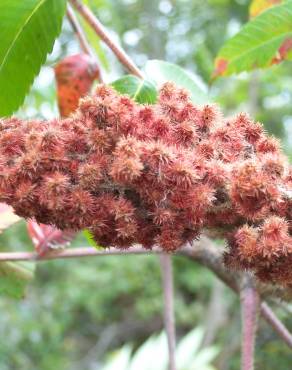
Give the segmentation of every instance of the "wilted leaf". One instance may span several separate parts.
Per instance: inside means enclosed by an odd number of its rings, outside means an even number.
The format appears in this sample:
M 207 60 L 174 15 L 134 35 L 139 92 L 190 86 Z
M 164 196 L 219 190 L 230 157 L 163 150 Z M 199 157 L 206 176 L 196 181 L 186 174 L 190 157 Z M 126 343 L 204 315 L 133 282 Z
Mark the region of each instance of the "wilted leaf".
M 170 81 L 174 82 L 177 86 L 182 87 L 186 89 L 190 92 L 192 101 L 198 104 L 202 104 L 208 102 L 207 89 L 204 84 L 200 81 L 198 77 L 191 73 L 174 64 L 163 61 L 157 60 L 151 60 L 146 63 L 145 70 L 148 79 L 155 82 L 159 88 L 164 82 Z
M 283 2 L 283 0 L 253 0 L 250 5 L 249 11 L 250 17 L 251 18 L 252 18 L 259 15 L 261 13 L 267 9 L 275 5 L 279 4 Z
M 41 65 L 45 62 L 47 54 L 51 52 L 56 38 L 61 30 L 62 20 L 65 10 L 66 0 L 0 0 L 0 7 L 0 88 L 1 92 L 0 97 L 0 116 L 7 116 L 19 108 L 23 101 L 34 79 L 39 73 Z
M 131 75 L 127 75 L 115 81 L 111 84 L 116 90 L 122 94 L 126 94 L 135 100 L 140 103 L 147 104 L 154 104 L 156 100 L 157 94 L 156 88 L 154 84 L 148 80 L 144 80 L 140 79 L 135 76 Z
M 39 224 L 34 221 L 28 221 L 27 224 L 28 233 L 34 245 L 36 250 L 39 255 L 43 255 L 50 249 L 62 248 L 69 244 L 75 236 L 77 234 L 73 231 L 68 231 L 70 230 L 63 231 L 56 228 L 50 225 Z
M 21 220 L 21 218 L 14 213 L 13 208 L 3 203 L 0 203 L 0 233 L 15 223 Z
M 235 73 L 239 73 L 243 71 L 249 71 L 256 68 L 264 68 L 281 61 L 285 59 L 291 59 L 291 53 L 289 53 L 292 46 L 292 2 L 288 1 L 280 5 L 273 6 L 246 24 L 241 31 L 228 41 L 225 44 L 219 52 L 215 62 L 215 66 L 214 77 L 230 75 Z
M 57 91 L 59 110 L 62 117 L 66 117 L 75 110 L 78 106 L 79 99 L 89 93 L 92 87 L 94 81 L 98 76 L 98 69 L 94 60 L 88 54 L 78 54 L 72 56 L 66 57 L 55 66 L 55 74 L 57 85 Z

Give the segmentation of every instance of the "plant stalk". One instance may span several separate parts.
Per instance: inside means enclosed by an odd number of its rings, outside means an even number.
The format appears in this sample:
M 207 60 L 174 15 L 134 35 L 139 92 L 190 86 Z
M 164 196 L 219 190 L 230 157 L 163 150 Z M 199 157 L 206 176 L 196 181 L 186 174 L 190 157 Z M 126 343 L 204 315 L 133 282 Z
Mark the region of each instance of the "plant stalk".
M 167 336 L 169 359 L 169 370 L 176 370 L 175 351 L 176 344 L 175 333 L 175 325 L 174 302 L 174 295 L 173 280 L 172 263 L 171 256 L 168 254 L 160 254 L 160 262 L 162 278 L 162 282 L 164 299 L 164 317 L 165 327 Z
M 86 54 L 87 54 L 93 58 L 95 63 L 95 66 L 97 69 L 98 80 L 103 83 L 103 79 L 101 69 L 96 59 L 96 56 L 94 55 L 82 28 L 70 4 L 68 2 L 67 9 L 67 16 L 73 30 L 78 40 L 81 50 Z
M 254 370 L 254 363 L 255 343 L 257 328 L 257 322 L 260 302 L 258 294 L 253 284 L 252 278 L 249 274 L 245 274 L 243 281 L 243 285 L 240 292 L 242 315 L 242 337 L 241 370 Z
M 138 77 L 143 79 L 143 75 L 142 73 L 131 59 L 120 46 L 116 43 L 114 41 L 106 29 L 89 8 L 78 0 L 70 0 L 71 3 L 80 14 L 88 23 L 100 38 L 113 52 L 119 60 L 121 64 L 125 66 L 131 74 L 135 75 Z

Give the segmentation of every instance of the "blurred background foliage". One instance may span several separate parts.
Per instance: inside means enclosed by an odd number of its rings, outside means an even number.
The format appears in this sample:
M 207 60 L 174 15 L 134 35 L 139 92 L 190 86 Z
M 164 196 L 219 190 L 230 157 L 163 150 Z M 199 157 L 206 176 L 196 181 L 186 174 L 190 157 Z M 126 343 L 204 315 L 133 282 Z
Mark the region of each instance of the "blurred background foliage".
M 158 258 L 154 256 L 122 256 L 60 261 L 42 262 L 37 265 L 36 277 L 30 285 L 24 298 L 19 301 L 0 296 L 0 326 L 2 335 L 0 341 L 0 370 L 50 370 L 54 368 L 66 370 L 97 370 L 101 368 L 111 352 L 129 343 L 135 351 L 149 336 L 162 330 L 162 299 Z M 288 61 L 267 70 L 244 73 L 238 76 L 218 79 L 211 85 L 209 83 L 216 54 L 224 42 L 239 30 L 248 19 L 249 0 L 85 0 L 141 68 L 148 59 L 161 59 L 178 64 L 197 74 L 202 81 L 209 85 L 210 97 L 220 104 L 225 114 L 229 115 L 245 110 L 265 124 L 267 130 L 281 139 L 286 153 L 292 155 L 292 65 Z M 204 328 L 204 337 L 201 344 L 202 348 L 214 345 L 220 350 L 212 364 L 218 370 L 235 370 L 239 368 L 240 354 L 240 316 L 238 299 L 206 269 L 182 257 L 173 257 L 176 289 L 175 303 L 178 338 L 182 337 L 199 324 Z M 18 115 L 26 118 L 31 117 L 53 118 L 58 115 L 55 97 L 55 86 L 52 65 L 61 58 L 79 52 L 78 46 L 68 24 L 65 20 L 62 33 L 55 46 Z M 291 353 L 268 326 L 261 321 L 256 354 L 256 369 L 261 370 L 286 370 L 291 368 Z M 25 224 L 20 222 L 0 235 L 0 249 L 5 250 L 31 250 L 32 246 L 26 234 Z M 111 54 L 91 32 L 89 36 L 101 61 L 107 83 L 124 73 Z M 282 303 L 275 312 L 292 328 L 291 306 Z M 75 246 L 87 245 L 87 241 L 80 236 L 74 242 Z

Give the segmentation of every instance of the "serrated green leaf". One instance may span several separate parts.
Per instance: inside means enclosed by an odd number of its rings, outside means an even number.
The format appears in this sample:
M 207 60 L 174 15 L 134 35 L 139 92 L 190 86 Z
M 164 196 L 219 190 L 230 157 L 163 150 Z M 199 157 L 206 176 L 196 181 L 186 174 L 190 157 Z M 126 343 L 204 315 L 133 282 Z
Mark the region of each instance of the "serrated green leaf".
M 145 79 L 144 80 L 140 79 L 135 76 L 131 75 L 126 75 L 110 84 L 116 89 L 116 90 L 122 94 L 127 94 L 136 101 L 142 104 L 153 104 L 156 102 L 157 94 L 157 89 L 153 83 Z
M 28 283 L 33 277 L 35 264 L 28 262 L 20 262 L 16 263 L 8 262 L 0 262 L 0 294 L 4 294 L 14 298 L 21 298 L 24 296 L 26 287 Z
M 157 60 L 151 60 L 146 63 L 144 70 L 148 79 L 155 82 L 158 87 L 159 87 L 164 83 L 168 81 L 172 81 L 178 86 L 182 87 L 189 91 L 191 95 L 191 98 L 194 103 L 201 104 L 208 102 L 209 100 L 207 93 L 207 88 L 196 76 L 176 65 L 168 62 Z
M 5 116 L 9 115 L 19 108 L 23 101 L 34 79 L 39 73 L 41 65 L 45 62 L 47 54 L 51 52 L 56 38 L 60 32 L 66 5 L 66 0 L 1 0 L 0 3 L 0 69 L 0 116 Z
M 288 1 L 283 4 L 274 6 L 266 10 L 245 25 L 238 34 L 226 42 L 220 51 L 215 61 L 215 68 L 214 77 L 230 75 L 235 73 L 239 73 L 243 71 L 249 71 L 256 68 L 262 68 L 269 67 L 272 63 L 277 63 L 285 59 L 290 59 L 291 55 L 290 51 L 292 47 L 292 1 Z

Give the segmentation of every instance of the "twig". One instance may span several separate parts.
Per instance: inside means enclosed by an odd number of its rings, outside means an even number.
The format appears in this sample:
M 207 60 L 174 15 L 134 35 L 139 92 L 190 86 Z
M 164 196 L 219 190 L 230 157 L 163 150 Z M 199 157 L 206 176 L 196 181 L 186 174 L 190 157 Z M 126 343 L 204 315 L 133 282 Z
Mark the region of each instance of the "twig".
M 43 261 L 57 259 L 62 259 L 97 256 L 118 255 L 159 254 L 163 252 L 159 249 L 154 249 L 150 251 L 140 248 L 133 247 L 127 250 L 121 250 L 113 248 L 105 250 L 97 250 L 91 247 L 81 247 L 62 250 L 54 250 L 49 252 L 43 256 L 40 256 L 34 252 L 0 252 L 0 262 L 9 261 Z M 239 285 L 238 285 L 241 275 L 237 273 L 229 271 L 223 266 L 219 248 L 212 243 L 208 238 L 204 238 L 203 242 L 194 243 L 192 248 L 187 247 L 180 250 L 178 254 L 188 258 L 205 266 L 209 269 L 232 290 L 238 294 L 239 292 Z M 292 335 L 284 325 L 276 316 L 270 308 L 265 302 L 262 302 L 260 308 L 261 315 L 271 326 L 275 331 L 284 341 L 292 350 Z
M 277 317 L 271 309 L 266 302 L 262 302 L 260 307 L 261 313 L 261 314 L 265 319 L 274 329 L 278 334 L 291 349 L 292 349 L 292 335 L 285 326 Z
M 193 244 L 192 248 L 188 247 L 181 250 L 179 254 L 187 257 L 205 266 L 209 269 L 234 292 L 238 294 L 239 292 L 240 281 L 242 278 L 241 273 L 227 270 L 222 263 L 222 256 L 218 247 L 213 244 L 210 239 L 204 237 L 203 241 L 200 241 Z M 274 330 L 283 340 L 287 344 L 289 348 L 292 348 L 292 335 L 284 325 L 276 316 L 266 303 L 262 300 L 260 307 L 260 312 L 262 316 Z
M 172 263 L 171 256 L 168 254 L 160 254 L 160 261 L 162 277 L 162 281 L 164 300 L 164 318 L 165 326 L 167 337 L 168 344 L 169 362 L 169 370 L 176 370 L 175 355 L 175 348 L 176 344 L 175 335 L 175 326 L 174 303 L 174 297 Z
M 241 370 L 254 370 L 254 362 L 255 342 L 257 327 L 257 323 L 259 303 L 259 297 L 257 292 L 254 286 L 251 276 L 245 274 L 243 281 L 243 285 L 240 292 L 241 303 L 242 317 L 242 350 L 241 357 L 242 361 Z
M 75 33 L 78 40 L 81 48 L 83 52 L 89 55 L 92 55 L 92 51 L 87 39 L 81 26 L 70 4 L 68 4 L 67 7 L 67 16 L 72 28 Z
M 146 254 L 150 254 L 146 249 L 133 247 L 126 250 L 124 250 L 113 248 L 102 250 L 98 250 L 92 247 L 82 247 L 78 248 L 73 248 L 61 250 L 53 250 L 46 253 L 45 255 L 41 256 L 34 252 L 0 252 L 0 261 L 43 261 L 55 259 L 63 259 L 81 257 L 98 256 L 117 255 Z M 152 249 L 151 253 L 160 253 L 160 250 L 156 249 Z
M 81 48 L 84 53 L 87 54 L 93 58 L 95 63 L 95 68 L 97 69 L 98 79 L 101 82 L 103 82 L 102 74 L 101 69 L 98 62 L 97 61 L 88 42 L 88 41 L 80 24 L 70 4 L 68 2 L 67 9 L 67 16 L 70 23 L 75 34 L 78 39 Z
M 87 6 L 83 4 L 78 0 L 70 0 L 71 3 L 80 14 L 88 23 L 92 27 L 96 33 L 114 53 L 122 64 L 133 74 L 140 78 L 144 78 L 142 73 L 135 64 L 125 52 L 121 47 L 114 42 L 106 29 Z

